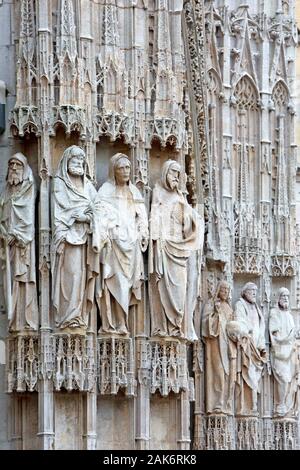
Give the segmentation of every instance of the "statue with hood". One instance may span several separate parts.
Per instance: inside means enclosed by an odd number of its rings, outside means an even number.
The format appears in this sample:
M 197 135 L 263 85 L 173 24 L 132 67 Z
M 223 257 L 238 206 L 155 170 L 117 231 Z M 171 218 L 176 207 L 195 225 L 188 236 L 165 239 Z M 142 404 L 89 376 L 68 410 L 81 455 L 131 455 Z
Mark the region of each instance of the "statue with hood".
M 233 414 L 234 393 L 236 374 L 236 368 L 237 348 L 232 336 L 229 336 L 229 329 L 233 322 L 233 311 L 229 300 L 230 290 L 229 284 L 225 281 L 220 281 L 213 298 L 207 302 L 204 308 L 202 320 L 202 335 L 205 345 L 206 383 L 206 409 L 208 413 L 222 413 Z
M 53 185 L 52 219 L 53 223 L 51 252 L 52 256 L 52 294 L 56 326 L 60 329 L 67 329 L 72 332 L 84 332 L 88 325 L 89 315 L 93 306 L 95 291 L 95 280 L 99 272 L 99 219 L 95 201 L 97 192 L 93 185 L 86 175 L 86 157 L 84 151 L 75 144 L 65 150 L 60 161 Z
M 39 325 L 37 300 L 35 262 L 35 190 L 32 172 L 25 156 L 21 153 L 17 153 L 9 159 L 5 190 L 0 197 L 0 252 L 4 267 L 3 271 L 4 277 L 4 292 L 9 322 L 9 331 L 14 332 L 20 332 L 26 330 L 37 330 Z
M 129 331 L 128 319 L 130 306 L 141 300 L 141 289 L 144 278 L 143 253 L 148 247 L 148 220 L 144 200 L 137 187 L 132 184 L 130 180 L 131 162 L 125 154 L 117 153 L 110 159 L 109 180 L 103 184 L 98 193 L 98 200 L 103 228 L 102 235 L 105 231 L 107 239 L 100 241 L 101 245 L 105 245 L 101 252 L 100 258 L 100 274 L 97 292 L 97 299 L 100 312 L 101 324 L 100 333 L 105 334 L 128 335 Z
M 193 324 L 193 316 L 198 296 L 200 272 L 199 263 L 191 263 L 193 253 L 200 253 L 203 245 L 204 229 L 204 224 L 198 213 L 189 205 L 183 193 L 179 188 L 179 184 L 182 168 L 176 161 L 169 160 L 163 164 L 161 179 L 156 184 L 153 190 L 150 218 L 150 248 L 149 257 L 151 326 L 152 336 L 185 338 L 192 341 L 197 339 Z

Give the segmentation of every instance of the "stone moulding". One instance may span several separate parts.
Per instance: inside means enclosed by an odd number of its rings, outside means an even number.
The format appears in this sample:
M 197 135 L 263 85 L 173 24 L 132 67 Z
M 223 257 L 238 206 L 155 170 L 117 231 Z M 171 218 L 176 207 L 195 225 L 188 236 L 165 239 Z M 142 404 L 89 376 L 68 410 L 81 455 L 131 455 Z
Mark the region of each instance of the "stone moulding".
M 236 424 L 237 428 L 236 433 L 237 443 L 236 448 L 239 450 L 263 450 L 263 444 L 260 427 L 260 420 L 256 417 L 241 417 L 236 419 Z
M 70 335 L 58 335 L 52 336 L 53 345 L 52 347 L 53 355 L 53 384 L 56 392 L 64 388 L 68 391 L 76 390 L 83 391 L 92 391 L 95 383 L 95 363 L 93 349 L 93 340 L 90 336 Z
M 298 431 L 298 422 L 294 419 L 273 419 L 273 428 L 274 450 L 295 450 L 296 446 Z
M 131 338 L 103 337 L 99 337 L 97 341 L 97 362 L 98 366 L 97 373 L 97 377 L 98 389 L 101 395 L 116 395 L 120 389 L 124 389 L 126 396 L 134 396 L 135 394 L 136 382 L 134 376 L 134 364 L 133 343 Z
M 163 397 L 168 396 L 170 392 L 178 393 L 189 390 L 189 380 L 187 364 L 187 353 L 186 344 L 178 341 L 166 340 L 156 341 L 151 339 L 149 346 L 150 372 L 151 376 L 150 380 L 151 384 L 151 393 L 153 394 L 158 391 Z
M 7 393 L 18 392 L 26 392 L 24 391 L 32 392 L 37 390 L 39 364 L 38 337 L 36 334 L 19 334 L 7 338 L 6 346 L 7 348 L 7 363 L 6 367 L 7 387 Z
M 295 257 L 287 255 L 276 255 L 272 256 L 271 264 L 272 274 L 273 277 L 292 277 L 296 275 L 296 261 Z
M 16 107 L 12 110 L 9 118 L 11 131 L 13 136 L 18 136 L 22 137 L 28 133 L 32 133 L 39 136 L 41 132 L 41 127 L 40 114 L 39 109 L 35 106 L 20 106 Z
M 206 444 L 205 448 L 209 450 L 230 450 L 234 449 L 235 442 L 234 429 L 233 417 L 221 414 L 216 415 L 211 415 L 207 416 L 206 421 Z

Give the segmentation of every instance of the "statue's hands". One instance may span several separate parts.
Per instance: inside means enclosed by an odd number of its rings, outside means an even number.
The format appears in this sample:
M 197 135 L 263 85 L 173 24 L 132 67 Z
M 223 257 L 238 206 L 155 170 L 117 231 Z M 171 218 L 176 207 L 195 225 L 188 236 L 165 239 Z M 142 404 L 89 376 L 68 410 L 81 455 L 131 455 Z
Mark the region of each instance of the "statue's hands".
M 263 350 L 260 350 L 260 356 L 265 359 L 267 356 L 267 351 L 265 349 L 261 349 Z
M 91 219 L 90 218 L 88 214 L 83 213 L 78 210 L 75 210 L 72 215 L 72 216 L 75 220 L 77 222 L 85 223 L 89 223 Z

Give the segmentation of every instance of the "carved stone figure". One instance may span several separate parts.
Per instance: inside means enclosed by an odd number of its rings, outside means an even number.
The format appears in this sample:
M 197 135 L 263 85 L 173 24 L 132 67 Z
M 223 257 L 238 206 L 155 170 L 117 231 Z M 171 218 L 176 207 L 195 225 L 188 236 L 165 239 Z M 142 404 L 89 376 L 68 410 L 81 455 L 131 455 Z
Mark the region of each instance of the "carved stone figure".
M 265 324 L 263 316 L 256 302 L 257 287 L 254 283 L 250 282 L 243 287 L 240 298 L 235 305 L 234 317 L 237 322 L 238 351 L 238 362 L 237 366 L 238 378 L 238 384 L 240 388 L 240 393 L 237 402 L 237 410 L 238 414 L 248 416 L 256 416 L 257 412 L 257 396 L 260 391 L 260 382 L 263 366 L 266 361 L 265 328 Z
M 107 334 L 127 335 L 129 331 L 128 323 L 129 307 L 141 300 L 141 288 L 144 277 L 143 258 L 143 253 L 148 247 L 148 221 L 143 198 L 138 189 L 130 181 L 131 164 L 127 156 L 121 153 L 117 153 L 110 159 L 109 180 L 103 184 L 98 193 L 98 201 L 103 221 L 106 225 L 107 241 L 101 253 L 101 264 L 100 281 L 97 291 L 97 296 L 102 324 L 99 332 Z
M 298 362 L 295 325 L 294 320 L 289 308 L 289 291 L 285 288 L 279 289 L 278 306 L 270 311 L 269 330 L 271 342 L 271 364 L 274 377 L 275 392 L 274 401 L 274 406 L 275 415 L 280 416 L 285 416 L 290 412 L 294 410 L 296 399 L 297 386 L 296 376 L 299 370 L 299 366 Z
M 93 304 L 95 287 L 95 279 L 99 272 L 99 258 L 98 253 L 100 248 L 97 239 L 99 218 L 94 203 L 97 193 L 93 185 L 86 176 L 86 158 L 82 149 L 74 145 L 65 150 L 62 157 L 54 180 L 53 195 L 53 226 L 52 249 L 53 304 L 55 309 L 55 318 L 57 327 L 61 329 L 70 328 L 74 331 L 80 328 L 86 328 L 88 324 L 88 316 Z
M 25 156 L 21 153 L 17 153 L 9 159 L 6 188 L 0 198 L 0 243 L 1 253 L 4 264 L 4 291 L 9 322 L 9 330 L 14 332 L 26 330 L 38 330 L 38 314 L 35 265 L 35 227 L 34 223 L 35 213 L 35 190 L 32 172 Z
M 151 308 L 152 336 L 188 337 L 187 331 L 191 329 L 188 324 L 191 320 L 193 312 L 187 310 L 188 268 L 188 261 L 193 251 L 200 250 L 203 242 L 203 225 L 198 214 L 187 202 L 183 194 L 179 189 L 179 181 L 182 167 L 175 161 L 169 160 L 163 165 L 161 179 L 154 187 L 151 209 L 150 222 L 150 231 L 151 247 L 149 265 L 149 271 L 151 275 Z M 194 272 L 194 279 L 199 273 Z M 196 339 L 194 335 L 188 339 Z
M 202 334 L 205 344 L 206 384 L 206 409 L 208 413 L 227 413 L 232 414 L 233 410 L 233 396 L 235 383 L 236 367 L 236 345 L 228 335 L 227 330 L 227 326 L 233 319 L 233 311 L 230 304 L 229 297 L 230 290 L 228 282 L 222 281 L 218 285 L 214 296 L 204 307 L 202 323 Z

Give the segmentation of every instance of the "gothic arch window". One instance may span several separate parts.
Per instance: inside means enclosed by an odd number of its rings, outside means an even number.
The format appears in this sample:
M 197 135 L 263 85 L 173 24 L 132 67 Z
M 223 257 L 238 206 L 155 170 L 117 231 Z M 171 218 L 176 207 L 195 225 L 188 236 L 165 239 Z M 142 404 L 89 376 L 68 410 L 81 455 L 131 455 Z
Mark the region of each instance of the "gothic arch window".
M 280 112 L 286 112 L 289 100 L 289 92 L 287 87 L 284 82 L 281 80 L 274 85 L 272 96 L 273 96 L 273 101 L 277 110 L 280 110 Z
M 33 106 L 37 106 L 37 82 L 35 77 L 33 77 L 31 83 L 31 105 Z
M 97 58 L 96 65 L 96 73 L 97 93 L 97 108 L 102 111 L 103 106 L 104 86 L 104 75 L 103 66 L 102 68 L 99 61 Z
M 59 105 L 60 95 L 60 85 L 59 80 L 57 76 L 55 76 L 53 86 L 54 84 L 54 103 L 57 107 Z
M 274 229 L 274 239 L 277 252 L 290 252 L 290 240 L 289 225 L 286 220 L 289 215 L 289 203 L 290 195 L 289 193 L 291 189 L 288 184 L 290 167 L 289 168 L 290 156 L 290 129 L 292 126 L 291 118 L 288 107 L 290 98 L 288 89 L 283 80 L 279 80 L 275 85 L 273 89 L 272 98 L 274 104 L 273 113 L 271 113 L 272 145 L 272 173 L 273 213 L 275 222 Z
M 28 82 L 29 70 L 27 63 L 24 59 L 22 62 L 21 69 L 21 79 L 20 88 L 22 91 L 22 104 L 28 104 L 29 97 L 28 94 L 29 86 Z
M 111 110 L 116 110 L 117 90 L 117 72 L 113 64 L 110 64 L 109 68 L 106 75 L 105 86 L 107 93 L 107 109 Z
M 259 172 L 260 138 L 260 116 L 258 100 L 259 94 L 254 82 L 250 76 L 245 75 L 237 82 L 234 92 L 234 105 L 232 108 L 232 127 L 234 145 L 233 154 L 235 173 L 235 184 L 236 210 L 239 215 L 240 223 L 236 226 L 238 230 L 240 238 L 246 237 L 257 238 L 257 229 L 255 225 L 256 212 L 260 198 L 258 179 Z

